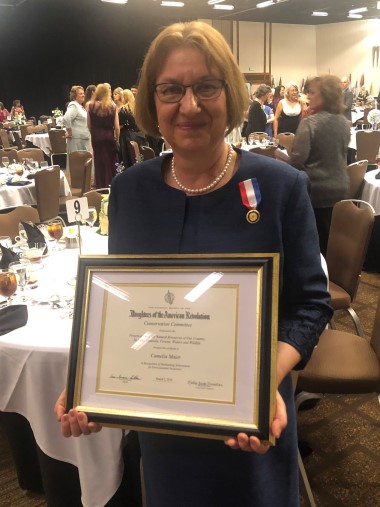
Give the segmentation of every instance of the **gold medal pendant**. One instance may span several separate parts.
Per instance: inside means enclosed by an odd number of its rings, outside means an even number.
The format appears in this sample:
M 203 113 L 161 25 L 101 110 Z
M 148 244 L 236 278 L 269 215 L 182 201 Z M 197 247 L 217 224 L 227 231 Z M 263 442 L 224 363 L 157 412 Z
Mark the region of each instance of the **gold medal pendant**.
M 251 209 L 247 212 L 246 217 L 248 223 L 253 224 L 257 223 L 260 219 L 260 214 L 258 210 L 254 209 Z

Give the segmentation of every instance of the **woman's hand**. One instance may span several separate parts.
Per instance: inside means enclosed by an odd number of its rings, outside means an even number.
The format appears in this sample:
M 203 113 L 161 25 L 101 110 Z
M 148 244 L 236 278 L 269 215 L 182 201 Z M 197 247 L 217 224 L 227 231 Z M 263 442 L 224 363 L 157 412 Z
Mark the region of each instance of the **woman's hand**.
M 261 454 L 263 454 L 267 452 L 270 446 L 262 443 L 258 438 L 253 436 L 249 437 L 244 433 L 239 433 L 236 438 L 230 438 L 225 440 L 225 444 L 233 449 L 239 449 L 248 452 L 255 452 Z M 287 427 L 287 413 L 285 404 L 278 390 L 276 393 L 276 411 L 271 427 L 271 432 L 274 437 L 278 439 L 281 435 L 282 431 Z
M 102 425 L 92 422 L 88 422 L 88 419 L 85 413 L 76 411 L 75 409 L 71 409 L 68 414 L 65 413 L 67 397 L 66 390 L 63 390 L 56 402 L 54 409 L 58 420 L 61 424 L 61 432 L 64 437 L 68 437 L 72 436 L 77 437 L 83 434 L 87 435 L 98 432 L 102 429 Z
M 67 128 L 65 135 L 66 138 L 72 138 L 72 130 L 71 128 Z

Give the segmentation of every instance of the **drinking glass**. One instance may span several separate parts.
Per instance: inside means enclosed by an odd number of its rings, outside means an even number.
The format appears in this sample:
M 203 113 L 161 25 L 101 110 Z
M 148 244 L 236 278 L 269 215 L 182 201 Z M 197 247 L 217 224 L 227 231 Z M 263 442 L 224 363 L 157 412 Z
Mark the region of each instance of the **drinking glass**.
M 2 166 L 6 168 L 9 166 L 9 158 L 7 157 L 2 157 L 1 162 L 2 160 Z
M 37 262 L 41 261 L 46 245 L 45 243 L 32 243 L 34 244 L 29 243 L 28 245 L 27 243 L 27 248 L 22 250 L 24 251 L 20 254 L 21 257 L 30 261 L 31 262 Z
M 252 134 L 251 133 L 248 137 L 248 143 L 249 145 L 253 145 L 254 143 L 254 135 Z
M 49 222 L 48 221 L 47 227 L 48 233 L 51 238 L 55 240 L 55 249 L 58 249 L 58 242 L 62 236 L 63 235 L 63 231 L 62 222 L 58 219 L 56 219 Z
M 24 294 L 25 289 L 29 281 L 30 276 L 29 267 L 30 263 L 26 258 L 21 261 L 16 261 L 9 264 L 9 270 L 16 275 L 17 285 L 20 289 L 21 294 L 20 296 L 21 302 L 25 302 L 27 299 Z
M 40 169 L 45 169 L 49 167 L 47 166 L 49 166 L 47 161 L 44 161 L 40 162 Z
M 12 301 L 12 296 L 15 292 L 17 288 L 17 281 L 15 273 L 7 269 L 0 269 L 0 295 L 7 299 L 7 305 L 10 305 Z
M 86 220 L 87 224 L 92 228 L 97 219 L 97 212 L 95 207 L 89 207 L 88 209 L 89 213 L 89 217 Z

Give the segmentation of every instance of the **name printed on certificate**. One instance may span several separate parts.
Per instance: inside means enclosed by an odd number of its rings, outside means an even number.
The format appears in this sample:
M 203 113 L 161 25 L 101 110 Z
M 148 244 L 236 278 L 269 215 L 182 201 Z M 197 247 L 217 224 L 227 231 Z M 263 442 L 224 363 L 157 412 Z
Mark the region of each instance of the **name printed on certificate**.
M 187 400 L 206 400 L 210 402 L 230 404 L 235 402 L 239 285 L 214 285 L 193 302 L 185 298 L 195 286 L 190 284 L 118 284 L 115 290 L 105 291 L 103 297 L 99 360 L 97 372 L 97 392 Z M 129 296 L 123 299 L 117 296 L 121 291 Z

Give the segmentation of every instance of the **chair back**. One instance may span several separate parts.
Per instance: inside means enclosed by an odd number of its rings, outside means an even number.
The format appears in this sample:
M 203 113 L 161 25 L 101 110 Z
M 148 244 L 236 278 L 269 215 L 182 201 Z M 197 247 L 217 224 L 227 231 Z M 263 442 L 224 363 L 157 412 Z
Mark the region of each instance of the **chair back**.
M 266 156 L 272 158 L 274 158 L 274 155 L 277 148 L 276 146 L 259 146 L 255 147 L 252 147 L 249 151 L 254 153 Z
M 40 220 L 38 212 L 36 209 L 30 206 L 20 206 L 15 208 L 9 212 L 0 214 L 0 235 L 10 236 L 13 241 L 18 234 L 19 236 L 19 225 L 21 221 L 26 222 L 38 223 Z
M 42 150 L 38 148 L 24 148 L 24 149 L 17 151 L 17 155 L 18 161 L 19 162 L 21 163 L 23 159 L 28 158 L 30 158 L 39 163 L 43 161 L 44 161 L 44 154 Z
M 36 192 L 37 208 L 41 223 L 42 222 L 55 218 L 59 213 L 60 204 L 59 200 L 60 182 L 60 166 L 53 166 L 53 168 L 46 169 L 35 172 L 35 182 Z
M 330 280 L 345 290 L 350 296 L 352 301 L 354 299 L 358 285 L 374 222 L 374 214 L 372 208 L 368 207 L 362 208 L 357 207 L 352 201 L 348 200 L 337 202 L 333 209 L 326 256 L 326 261 Z
M 11 148 L 10 143 L 7 131 L 3 129 L 0 129 L 0 138 L 3 148 Z
M 21 125 L 20 128 L 21 138 L 23 143 L 25 144 L 26 140 L 25 138 L 28 133 L 27 131 L 28 125 Z
M 351 164 L 346 167 L 349 178 L 349 186 L 348 199 L 360 199 L 364 178 L 367 168 L 368 164 L 368 160 L 362 160 Z
M 379 364 L 380 362 L 380 295 L 379 297 L 377 307 L 372 334 L 371 339 L 371 345 L 375 351 L 379 360 Z
M 71 152 L 69 155 L 69 168 L 71 184 L 73 195 L 77 194 L 77 196 L 82 193 L 90 190 L 91 175 L 92 159 L 92 154 L 84 149 L 79 151 Z M 88 161 L 90 161 L 89 166 L 85 167 Z
M 27 126 L 27 134 L 40 133 L 47 133 L 49 129 L 47 124 L 42 124 L 38 125 L 33 125 Z
M 18 161 L 17 150 L 13 149 L 9 149 L 5 150 L 4 149 L 0 149 L 0 160 L 2 156 L 3 157 L 8 157 L 11 164 L 12 163 L 17 163 Z
M 285 132 L 277 135 L 277 138 L 280 145 L 284 147 L 287 151 L 288 155 L 290 155 L 292 151 L 292 147 L 294 142 L 295 134 L 290 132 Z
M 58 130 L 49 130 L 48 134 L 51 145 L 51 150 L 53 154 L 65 154 L 66 152 L 66 143 L 65 132 L 62 128 Z
M 24 148 L 24 146 L 23 146 L 19 132 L 13 132 L 14 142 L 18 150 L 20 150 Z
M 380 146 L 380 130 L 360 130 L 356 132 L 357 155 L 357 160 L 368 160 L 368 164 L 376 164 L 376 156 L 378 155 Z
M 97 214 L 99 218 L 99 216 L 100 211 L 101 207 L 101 203 L 103 196 L 103 194 L 95 190 L 90 190 L 90 191 L 83 194 L 83 197 L 87 197 L 88 201 L 88 207 L 92 206 L 96 208 Z
M 155 153 L 153 149 L 147 146 L 140 146 L 139 151 L 140 149 L 140 153 L 143 159 L 144 160 L 148 160 L 156 157 Z

